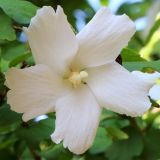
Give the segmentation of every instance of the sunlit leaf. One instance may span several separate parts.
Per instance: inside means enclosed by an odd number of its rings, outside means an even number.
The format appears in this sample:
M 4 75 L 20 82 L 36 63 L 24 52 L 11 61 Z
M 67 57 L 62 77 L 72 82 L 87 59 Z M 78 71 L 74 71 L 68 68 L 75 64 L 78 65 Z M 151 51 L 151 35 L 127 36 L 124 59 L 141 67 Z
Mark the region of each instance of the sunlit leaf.
M 120 129 L 116 127 L 107 127 L 107 130 L 108 132 L 111 136 L 121 140 L 124 139 L 128 139 L 128 137 L 127 133 L 126 133 Z
M 125 62 L 124 61 L 123 66 L 130 71 L 138 70 L 142 70 L 144 68 L 151 68 L 155 69 L 155 70 L 160 72 L 160 60 L 156 61 L 152 61 L 138 62 Z
M 17 22 L 23 24 L 27 24 L 29 23 L 31 18 L 35 15 L 36 11 L 38 8 L 38 7 L 27 1 L 23 0 L 0 0 L 0 9 L 1 7 L 6 14 Z
M 129 62 L 142 61 L 146 61 L 144 59 L 140 57 L 140 56 L 135 50 L 128 48 L 124 48 L 121 53 L 123 63 L 124 62 Z
M 1 24 L 0 29 L 0 38 L 1 40 L 5 40 L 12 41 L 16 39 L 16 37 L 15 30 L 13 28 L 11 19 L 6 15 L 2 12 L 0 10 L 0 26 Z
M 160 30 L 158 30 L 153 33 L 155 34 L 152 34 L 152 36 L 146 45 L 141 49 L 140 53 L 141 57 L 142 57 L 147 60 L 151 60 L 151 55 L 153 54 L 154 48 L 154 47 L 159 40 L 160 42 L 160 35 L 159 37 L 160 33 Z
M 100 0 L 101 5 L 103 6 L 107 6 L 109 2 L 107 1 L 109 0 Z

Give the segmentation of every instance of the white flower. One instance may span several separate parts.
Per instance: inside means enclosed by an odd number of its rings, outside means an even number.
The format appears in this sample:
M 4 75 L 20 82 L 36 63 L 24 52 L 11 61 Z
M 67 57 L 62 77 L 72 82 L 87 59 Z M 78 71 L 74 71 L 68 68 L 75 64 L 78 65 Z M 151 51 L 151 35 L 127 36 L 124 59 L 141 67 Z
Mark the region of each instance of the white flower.
M 150 87 L 150 83 L 145 83 L 130 73 L 114 60 L 119 54 L 122 48 L 127 45 L 129 40 L 135 32 L 135 25 L 126 15 L 118 16 L 112 15 L 108 8 L 104 7 L 100 9 L 90 22 L 75 36 L 61 7 L 58 6 L 56 13 L 51 7 L 44 7 L 37 12 L 36 16 L 32 19 L 29 27 L 24 29 L 27 35 L 30 46 L 32 50 L 36 65 L 25 69 L 21 69 L 11 68 L 6 74 L 6 83 L 10 90 L 8 93 L 8 102 L 11 106 L 12 110 L 23 114 L 23 120 L 27 121 L 39 115 L 54 111 L 56 112 L 56 128 L 51 137 L 56 144 L 63 140 L 63 145 L 76 154 L 81 154 L 87 150 L 91 145 L 94 139 L 99 122 L 102 106 L 116 112 L 132 116 L 137 116 L 141 115 L 150 108 L 151 104 L 148 97 L 148 91 Z
M 145 73 L 138 71 L 133 71 L 132 74 L 133 74 L 144 80 L 150 82 L 148 83 L 153 83 L 154 85 L 149 91 L 149 96 L 159 104 L 160 104 L 160 74 L 159 72 L 149 73 Z

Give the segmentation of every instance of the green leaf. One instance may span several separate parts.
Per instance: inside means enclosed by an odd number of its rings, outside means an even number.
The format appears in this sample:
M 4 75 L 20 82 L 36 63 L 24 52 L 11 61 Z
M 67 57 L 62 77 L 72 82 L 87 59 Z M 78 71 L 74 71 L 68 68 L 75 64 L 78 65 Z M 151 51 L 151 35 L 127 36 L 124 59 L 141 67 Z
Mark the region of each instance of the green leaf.
M 101 153 L 106 151 L 108 147 L 112 144 L 112 140 L 110 135 L 108 135 L 108 134 L 105 129 L 106 128 L 99 127 L 97 132 L 96 137 L 92 146 L 90 149 L 90 153 L 92 154 L 96 154 Z
M 0 106 L 0 130 L 1 134 L 3 133 L 7 133 L 16 129 L 17 126 L 22 122 L 20 114 L 17 113 L 11 110 L 10 109 L 9 105 L 5 104 L 4 105 L 3 104 L 1 108 Z
M 140 155 L 143 149 L 143 145 L 141 137 L 137 131 L 132 128 L 129 128 L 127 134 L 128 132 L 129 138 L 125 140 L 119 140 L 114 142 L 108 149 L 106 153 L 106 155 L 109 159 L 110 160 L 133 160 L 133 158 Z
M 120 140 L 124 139 L 128 139 L 128 135 L 123 131 L 120 129 L 116 127 L 107 127 L 107 130 L 110 135 Z
M 38 145 L 40 141 L 46 139 L 50 139 L 50 136 L 53 131 L 54 126 L 54 122 L 53 119 L 48 119 L 50 118 L 43 120 L 42 120 L 38 122 L 29 123 L 28 125 L 28 123 L 24 123 L 21 127 L 17 129 L 16 134 L 19 138 L 20 139 L 26 141 L 26 143 L 30 146 L 34 146 Z
M 9 18 L 11 17 L 9 17 L 2 12 L 0 10 L 0 25 L 1 23 L 0 32 L 0 40 L 5 40 L 12 41 L 16 39 L 16 36 L 15 31 L 12 26 L 12 20 Z
M 6 59 L 1 58 L 0 63 L 0 71 L 2 72 L 6 72 L 9 68 L 9 61 L 5 60 Z
M 156 129 L 160 129 L 160 112 L 157 117 L 156 116 L 153 122 L 153 127 Z
M 29 24 L 31 18 L 36 14 L 36 9 L 37 11 L 38 7 L 27 1 L 23 0 L 0 0 L 0 6 L 6 14 L 17 22 L 23 24 Z
M 10 61 L 21 55 L 26 54 L 24 53 L 28 52 L 28 45 L 26 44 L 21 43 L 16 41 L 15 41 L 11 43 L 9 43 L 7 44 L 2 46 L 2 58 L 6 59 L 4 60 L 8 60 Z
M 105 128 L 112 127 L 121 128 L 121 129 L 126 127 L 130 125 L 130 121 L 127 119 L 122 118 L 119 116 L 111 118 L 110 118 L 102 121 L 104 122 L 102 123 Z
M 2 95 L 2 93 L 6 88 L 4 85 L 5 79 L 4 74 L 0 72 L 0 95 Z M 1 101 L 1 100 L 0 99 L 0 101 Z
M 124 62 L 130 62 L 141 61 L 145 61 L 143 58 L 142 59 L 138 53 L 137 53 L 132 49 L 128 48 L 124 48 L 121 53 L 123 63 Z
M 10 125 L 14 123 L 21 122 L 21 116 L 17 113 L 11 110 L 10 109 L 9 105 L 8 104 L 4 104 L 4 106 L 3 104 L 1 108 L 0 106 L 0 126 L 4 126 L 3 125 L 5 126 Z
M 17 57 L 14 59 L 9 63 L 9 67 L 12 67 L 17 65 L 22 62 L 26 60 L 32 56 L 31 53 L 32 52 L 27 52 L 29 53 L 26 53 Z
M 65 150 L 62 144 L 57 144 L 59 145 L 54 145 L 53 147 L 53 145 L 49 147 L 48 148 L 43 150 L 40 154 L 42 157 L 47 158 L 47 160 L 51 160 L 56 159 L 63 153 L 64 153 L 64 149 Z
M 8 148 L 14 144 L 17 140 L 17 139 L 13 134 L 11 135 L 7 135 L 3 136 L 3 139 L 0 139 L 0 150 L 3 149 Z
M 156 130 L 152 129 L 148 131 L 145 135 L 145 149 L 143 155 L 144 155 L 144 159 L 149 160 L 156 160 L 160 159 L 160 152 L 159 148 L 160 136 L 160 130 Z
M 101 5 L 103 6 L 107 6 L 109 2 L 107 1 L 109 0 L 100 0 Z
M 19 156 L 21 160 L 35 160 L 29 148 L 27 146 L 26 148 L 21 156 Z
M 151 61 L 137 62 L 123 62 L 123 66 L 130 71 L 139 70 L 141 70 L 145 68 L 150 68 L 154 69 L 159 72 L 160 72 L 160 60 L 156 60 L 158 61 Z
M 118 14 L 122 14 L 126 13 L 130 18 L 131 16 L 133 20 L 136 20 L 138 18 L 146 15 L 146 12 L 150 6 L 150 2 L 148 2 L 149 0 L 147 2 L 147 3 L 140 2 L 130 3 L 128 0 L 126 3 L 122 3 L 122 4 L 118 9 Z

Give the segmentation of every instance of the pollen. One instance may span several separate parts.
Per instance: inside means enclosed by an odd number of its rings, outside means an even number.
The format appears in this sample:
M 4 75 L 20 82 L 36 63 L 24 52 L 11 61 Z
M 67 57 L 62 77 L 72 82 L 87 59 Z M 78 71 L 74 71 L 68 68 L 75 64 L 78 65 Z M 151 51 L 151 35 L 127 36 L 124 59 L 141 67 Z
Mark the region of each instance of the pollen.
M 83 71 L 79 72 L 71 72 L 71 73 L 68 79 L 72 84 L 74 88 L 77 88 L 80 84 L 84 83 L 85 78 L 89 77 L 88 76 L 88 73 L 86 71 Z

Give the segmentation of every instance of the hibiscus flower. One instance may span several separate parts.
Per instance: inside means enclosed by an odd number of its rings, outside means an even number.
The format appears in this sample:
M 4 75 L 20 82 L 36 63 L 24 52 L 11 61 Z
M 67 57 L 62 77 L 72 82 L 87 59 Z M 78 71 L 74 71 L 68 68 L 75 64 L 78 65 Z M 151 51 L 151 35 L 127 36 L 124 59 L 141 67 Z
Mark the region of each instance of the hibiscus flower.
M 111 13 L 108 8 L 102 7 L 88 24 L 83 28 L 81 32 L 75 35 L 62 9 L 59 5 L 55 13 L 52 7 L 45 6 L 38 10 L 36 16 L 32 18 L 29 27 L 24 29 L 28 39 L 36 64 L 35 66 L 23 69 L 11 68 L 6 74 L 6 84 L 10 90 L 7 95 L 11 109 L 19 113 L 23 113 L 23 120 L 27 121 L 37 116 L 51 112 L 56 112 L 56 127 L 54 133 L 50 136 L 55 143 L 60 143 L 63 139 L 63 145 L 76 154 L 82 154 L 90 147 L 94 140 L 100 119 L 102 107 L 106 108 L 121 114 L 125 114 L 131 116 L 139 116 L 149 109 L 151 105 L 148 96 L 148 91 L 150 87 L 150 83 L 145 82 L 128 71 L 119 64 L 115 62 L 116 57 L 120 54 L 121 49 L 126 46 L 128 42 L 135 32 L 135 25 L 126 15 L 116 16 Z

